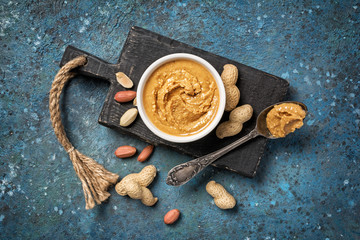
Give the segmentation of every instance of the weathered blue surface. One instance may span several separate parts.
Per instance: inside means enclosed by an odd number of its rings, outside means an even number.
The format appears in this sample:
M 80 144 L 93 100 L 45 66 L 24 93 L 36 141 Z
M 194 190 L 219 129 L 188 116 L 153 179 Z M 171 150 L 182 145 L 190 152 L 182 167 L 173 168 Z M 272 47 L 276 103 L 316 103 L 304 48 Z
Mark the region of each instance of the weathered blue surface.
M 51 1 L 35 2 L 2 0 L 0 7 L 0 100 L 1 132 L 0 147 L 0 238 L 73 238 L 113 239 L 125 238 L 148 239 L 166 238 L 245 239 L 360 239 L 360 188 L 360 141 L 359 136 L 360 114 L 359 97 L 360 73 L 360 4 L 356 1 L 290 1 L 283 3 L 276 1 L 195 1 L 169 2 L 127 1 L 122 2 L 102 1 Z M 127 144 L 142 149 L 146 144 L 136 139 L 121 135 L 96 123 L 107 91 L 107 84 L 98 80 L 79 77 L 69 83 L 63 101 L 64 119 L 68 136 L 79 150 L 104 164 L 106 168 L 123 176 L 138 171 L 147 164 L 154 164 L 160 171 L 150 190 L 160 199 L 155 207 L 145 207 L 138 201 L 117 195 L 114 190 L 108 202 L 91 210 L 86 210 L 81 186 L 67 155 L 57 141 L 50 124 L 48 108 L 48 92 L 65 47 L 71 44 L 111 62 L 116 62 L 129 30 L 134 24 L 287 79 L 291 83 L 288 99 L 302 101 L 309 107 L 310 113 L 303 128 L 285 139 L 270 141 L 255 179 L 248 179 L 227 171 L 210 168 L 195 180 L 177 189 L 164 184 L 167 172 L 172 166 L 191 159 L 161 147 L 156 148 L 151 160 L 144 164 L 137 162 L 135 157 L 123 160 L 115 158 L 113 152 L 117 146 Z M 204 187 L 210 178 L 219 182 L 237 199 L 237 207 L 229 212 L 217 209 Z M 173 207 L 181 210 L 181 218 L 173 227 L 163 224 L 163 215 Z

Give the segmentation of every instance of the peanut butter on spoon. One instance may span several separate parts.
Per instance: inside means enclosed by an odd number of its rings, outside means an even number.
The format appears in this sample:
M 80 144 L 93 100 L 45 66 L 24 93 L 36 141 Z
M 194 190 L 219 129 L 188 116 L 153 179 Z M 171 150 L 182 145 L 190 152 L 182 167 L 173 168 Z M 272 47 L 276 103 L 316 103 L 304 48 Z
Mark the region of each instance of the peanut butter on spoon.
M 278 137 L 284 137 L 290 133 L 294 132 L 297 129 L 301 128 L 303 125 L 303 119 L 305 118 L 306 114 L 305 110 L 299 105 L 294 103 L 281 103 L 283 104 L 276 105 L 271 109 L 267 115 L 266 120 L 266 124 L 268 129 L 273 136 Z

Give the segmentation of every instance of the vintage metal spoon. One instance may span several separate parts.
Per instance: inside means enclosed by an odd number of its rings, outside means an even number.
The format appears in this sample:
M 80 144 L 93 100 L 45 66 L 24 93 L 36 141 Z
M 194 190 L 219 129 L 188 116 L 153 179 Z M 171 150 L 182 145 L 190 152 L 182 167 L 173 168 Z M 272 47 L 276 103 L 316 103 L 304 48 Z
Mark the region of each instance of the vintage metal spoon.
M 249 140 L 254 138 L 258 136 L 262 136 L 271 139 L 277 139 L 269 131 L 266 125 L 266 117 L 269 111 L 276 105 L 283 103 L 294 103 L 300 105 L 305 111 L 307 114 L 307 109 L 306 105 L 300 102 L 292 101 L 286 101 L 277 103 L 268 107 L 261 112 L 257 118 L 256 127 L 250 133 L 243 137 L 237 140 L 225 147 L 209 154 L 176 166 L 169 171 L 167 176 L 166 183 L 173 186 L 178 186 L 182 185 L 186 183 L 194 177 L 201 171 L 209 165 L 225 154 Z

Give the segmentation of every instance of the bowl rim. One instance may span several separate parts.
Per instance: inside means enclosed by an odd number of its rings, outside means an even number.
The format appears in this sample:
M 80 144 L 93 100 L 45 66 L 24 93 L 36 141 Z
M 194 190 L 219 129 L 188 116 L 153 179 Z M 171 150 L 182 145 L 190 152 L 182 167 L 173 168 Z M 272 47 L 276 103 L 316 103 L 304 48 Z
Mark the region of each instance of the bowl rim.
M 204 137 L 214 130 L 220 121 L 224 113 L 226 100 L 225 89 L 223 82 L 219 74 L 213 66 L 208 62 L 202 58 L 198 56 L 192 54 L 186 53 L 174 53 L 162 57 L 157 60 L 150 65 L 141 76 L 137 89 L 137 106 L 140 116 L 144 123 L 154 134 L 163 139 L 171 142 L 180 143 L 186 143 L 195 141 L 200 139 Z M 217 112 L 211 123 L 205 128 L 199 132 L 195 134 L 188 136 L 177 136 L 168 134 L 158 129 L 151 121 L 148 117 L 143 106 L 143 102 L 142 95 L 146 82 L 151 75 L 157 68 L 166 63 L 172 61 L 181 59 L 185 59 L 194 61 L 199 63 L 207 69 L 215 79 L 219 92 L 219 104 Z

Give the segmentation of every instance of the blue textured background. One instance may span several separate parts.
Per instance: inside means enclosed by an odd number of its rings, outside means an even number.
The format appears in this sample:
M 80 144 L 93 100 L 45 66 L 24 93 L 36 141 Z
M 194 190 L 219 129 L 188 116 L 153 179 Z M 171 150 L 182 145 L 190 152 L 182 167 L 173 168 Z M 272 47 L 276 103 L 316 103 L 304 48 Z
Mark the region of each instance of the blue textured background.
M 154 239 L 158 238 L 255 239 L 360 239 L 360 171 L 359 136 L 360 114 L 359 97 L 360 73 L 360 3 L 356 1 L 251 1 L 125 1 L 121 2 L 103 1 L 1 1 L 0 10 L 0 135 L 0 238 L 92 238 L 96 239 L 125 238 Z M 113 63 L 117 61 L 128 32 L 133 24 L 287 79 L 290 83 L 288 99 L 301 101 L 308 105 L 310 113 L 302 129 L 284 139 L 270 141 L 255 178 L 248 179 L 227 171 L 210 167 L 194 180 L 179 189 L 165 185 L 166 172 L 172 167 L 191 158 L 158 146 L 150 160 L 144 164 L 136 161 L 136 157 L 122 160 L 115 157 L 113 153 L 118 146 L 126 144 L 142 149 L 145 143 L 98 125 L 97 120 L 109 85 L 96 79 L 77 77 L 66 88 L 62 104 L 66 129 L 69 137 L 76 147 L 122 177 L 132 172 L 137 172 L 147 164 L 154 164 L 160 171 L 150 190 L 160 199 L 155 207 L 144 207 L 140 202 L 117 195 L 112 187 L 109 202 L 90 210 L 86 210 L 81 186 L 67 155 L 58 142 L 51 127 L 48 108 L 48 93 L 65 47 L 71 44 Z M 210 178 L 223 184 L 237 200 L 237 208 L 227 211 L 219 210 L 204 189 Z M 181 218 L 174 226 L 168 226 L 163 223 L 163 215 L 173 207 L 181 210 Z

